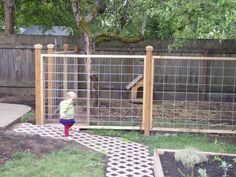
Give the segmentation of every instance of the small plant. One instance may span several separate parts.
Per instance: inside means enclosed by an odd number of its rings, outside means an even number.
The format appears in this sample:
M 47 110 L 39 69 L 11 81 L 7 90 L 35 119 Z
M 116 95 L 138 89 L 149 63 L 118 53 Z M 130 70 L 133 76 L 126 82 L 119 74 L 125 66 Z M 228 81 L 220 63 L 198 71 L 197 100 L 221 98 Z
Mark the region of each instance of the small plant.
M 213 161 L 220 162 L 223 160 L 218 156 L 214 156 Z
M 29 112 L 25 114 L 21 117 L 20 121 L 21 119 L 21 123 L 22 122 L 34 121 L 35 117 L 35 113 L 33 112 Z
M 201 177 L 208 177 L 207 172 L 206 174 L 206 169 L 204 168 L 205 169 L 200 168 L 198 171 L 198 172 L 200 176 Z
M 233 162 L 236 166 L 236 157 L 234 159 L 233 157 Z
M 232 164 L 227 164 L 227 162 L 226 161 L 222 161 L 220 167 L 223 169 L 224 173 L 223 177 L 226 177 L 229 170 L 229 168 L 233 167 L 232 166 Z
M 215 156 L 213 159 L 213 161 L 217 161 L 221 163 L 220 166 L 223 170 L 224 172 L 224 173 L 223 177 L 226 177 L 229 170 L 230 167 L 231 169 L 232 165 L 233 164 L 228 164 L 227 162 L 222 160 L 219 156 Z
M 208 161 L 208 159 L 206 155 L 207 154 L 204 154 L 194 149 L 188 148 L 187 149 L 179 150 L 175 152 L 174 157 L 175 155 L 175 160 L 177 161 L 181 161 L 184 166 L 186 167 L 193 168 L 195 164 L 197 164 L 203 162 Z

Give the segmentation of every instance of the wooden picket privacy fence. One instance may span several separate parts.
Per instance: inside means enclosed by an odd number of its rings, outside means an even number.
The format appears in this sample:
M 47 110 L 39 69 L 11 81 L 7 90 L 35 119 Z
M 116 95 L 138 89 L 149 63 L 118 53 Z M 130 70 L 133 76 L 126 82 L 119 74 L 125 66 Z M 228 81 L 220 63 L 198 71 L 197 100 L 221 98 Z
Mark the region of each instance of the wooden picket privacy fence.
M 36 124 L 53 123 L 58 123 L 59 117 L 57 110 L 59 102 L 62 100 L 66 92 L 70 90 L 75 91 L 78 95 L 78 99 L 76 102 L 76 119 L 79 127 L 87 128 L 123 129 L 144 130 L 144 135 L 149 135 L 151 131 L 166 131 L 189 132 L 219 133 L 236 134 L 236 113 L 235 94 L 236 90 L 235 86 L 236 82 L 236 58 L 230 57 L 202 57 L 180 56 L 153 56 L 153 46 L 146 46 L 146 55 L 84 55 L 71 53 L 68 49 L 68 45 L 64 45 L 64 51 L 60 52 L 53 52 L 54 45 L 48 45 L 48 54 L 42 54 L 42 44 L 35 45 L 36 91 Z

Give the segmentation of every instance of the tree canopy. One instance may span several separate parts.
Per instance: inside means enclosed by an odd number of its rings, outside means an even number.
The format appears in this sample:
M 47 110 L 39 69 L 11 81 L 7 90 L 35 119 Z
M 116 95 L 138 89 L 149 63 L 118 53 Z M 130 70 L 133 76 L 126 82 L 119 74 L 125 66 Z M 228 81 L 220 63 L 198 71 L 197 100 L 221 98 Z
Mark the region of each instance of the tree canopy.
M 174 0 L 80 0 L 74 1 L 80 4 L 80 28 L 83 28 L 93 36 L 95 40 L 100 41 L 111 39 L 126 40 L 130 42 L 134 42 L 138 39 L 150 38 L 173 39 L 175 46 L 188 39 L 236 39 L 236 1 L 234 0 Z M 76 36 L 82 33 L 76 24 L 76 20 L 72 10 L 71 1 L 65 0 L 15 0 L 16 12 L 15 23 L 17 27 L 35 25 L 40 25 L 49 28 L 56 25 L 68 26 L 72 28 Z M 0 25 L 3 25 L 4 11 L 3 0 L 0 4 Z
M 150 2 L 148 14 L 149 18 L 148 36 L 151 38 L 171 38 L 175 40 L 174 43 L 176 45 L 187 39 L 216 39 L 220 40 L 225 39 L 236 39 L 236 1 L 234 0 L 193 0 L 165 0 L 157 2 L 159 0 L 148 0 L 145 2 Z

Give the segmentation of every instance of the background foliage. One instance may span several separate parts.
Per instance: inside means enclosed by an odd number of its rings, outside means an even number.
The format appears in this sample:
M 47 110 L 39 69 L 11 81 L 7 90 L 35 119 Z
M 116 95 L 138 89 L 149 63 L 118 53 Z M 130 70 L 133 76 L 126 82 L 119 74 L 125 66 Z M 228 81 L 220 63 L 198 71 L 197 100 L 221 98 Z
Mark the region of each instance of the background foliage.
M 145 36 L 142 37 L 151 39 L 156 38 L 167 39 L 171 38 L 174 42 L 173 47 L 177 47 L 183 43 L 186 39 L 190 39 L 194 40 L 199 39 L 216 39 L 220 40 L 227 39 L 236 39 L 236 0 L 148 0 L 80 0 L 81 14 L 81 18 L 89 18 L 88 14 L 92 15 L 96 13 L 96 16 L 89 25 L 89 29 L 92 34 L 110 32 L 126 37 L 136 37 L 141 35 L 141 29 L 144 24 L 145 18 L 146 17 Z M 15 0 L 16 12 L 16 16 L 15 18 L 17 27 L 36 25 L 39 25 L 48 28 L 57 25 L 68 26 L 72 28 L 74 32 L 74 35 L 79 35 L 73 14 L 70 1 L 66 0 Z M 4 10 L 4 5 L 2 0 L 0 3 L 0 25 L 3 26 Z

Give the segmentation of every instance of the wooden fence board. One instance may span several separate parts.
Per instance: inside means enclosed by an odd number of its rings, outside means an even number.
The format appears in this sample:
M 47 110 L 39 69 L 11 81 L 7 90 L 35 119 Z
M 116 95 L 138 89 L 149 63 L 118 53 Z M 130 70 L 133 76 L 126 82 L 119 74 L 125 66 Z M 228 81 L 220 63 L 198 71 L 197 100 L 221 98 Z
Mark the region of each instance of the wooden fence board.
M 0 92 L 8 93 L 7 89 L 3 88 L 9 88 L 24 87 L 30 89 L 34 86 L 35 81 L 34 76 L 35 71 L 34 64 L 34 49 L 27 47 L 23 48 L 0 48 Z M 160 60 L 155 62 L 155 65 L 160 66 L 155 68 L 154 74 L 159 76 L 154 78 L 155 82 L 154 89 L 159 90 L 163 89 L 163 82 L 170 83 L 168 87 L 166 85 L 165 89 L 169 90 L 173 90 L 175 89 L 180 91 L 186 89 L 181 87 L 181 85 L 175 85 L 175 83 L 185 83 L 186 79 L 191 84 L 197 84 L 199 78 L 198 74 L 203 71 L 201 67 L 199 70 L 199 66 L 203 67 L 205 62 L 193 61 Z M 124 91 L 127 84 L 130 80 L 130 75 L 133 79 L 143 72 L 143 61 L 135 59 L 132 63 L 130 60 L 119 60 L 99 59 L 94 62 L 96 66 L 94 68 L 96 73 L 104 73 L 99 75 L 100 82 L 99 87 L 101 89 L 108 89 L 107 81 L 113 81 L 113 80 L 117 82 L 122 81 Z M 234 72 L 235 61 L 227 61 L 223 62 L 215 61 L 209 61 L 208 66 L 214 69 L 209 68 L 207 71 L 206 83 L 212 82 L 212 84 L 219 85 L 218 86 L 206 87 L 206 91 L 212 91 L 219 92 L 223 91 L 230 92 L 234 89 L 232 87 L 234 80 L 235 70 Z M 102 50 L 100 49 L 95 53 L 100 54 L 130 54 L 128 50 L 121 50 L 121 51 L 106 49 Z M 160 53 L 164 55 L 203 56 L 203 53 L 190 52 L 188 53 Z M 235 57 L 236 54 L 213 54 L 209 53 L 208 57 Z M 135 55 L 143 55 L 145 51 L 139 51 L 134 48 L 131 52 Z M 78 81 L 86 81 L 86 75 L 78 75 Z M 79 66 L 77 71 L 84 73 L 85 71 L 84 66 Z M 113 89 L 117 89 L 117 84 L 115 83 L 109 85 Z M 15 95 L 21 95 L 21 91 L 15 90 Z M 80 88 L 86 87 L 86 84 L 78 84 Z M 78 63 L 82 65 L 84 62 L 83 58 Z M 187 71 L 187 65 L 191 65 L 191 69 Z M 188 72 L 191 77 L 186 78 L 186 72 Z M 219 77 L 223 74 L 225 76 L 223 80 Z M 108 67 L 110 63 L 117 66 Z M 70 74 L 67 79 L 74 78 Z M 166 77 L 159 77 L 165 73 Z M 225 83 L 223 87 L 220 86 L 222 82 Z M 178 66 L 178 68 L 174 68 L 169 66 Z M 124 65 L 123 67 L 119 67 L 120 64 Z M 223 71 L 222 69 L 223 64 L 225 69 Z M 174 77 L 176 73 L 179 77 Z M 45 49 L 42 53 L 46 53 Z M 133 67 L 129 65 L 133 63 Z

